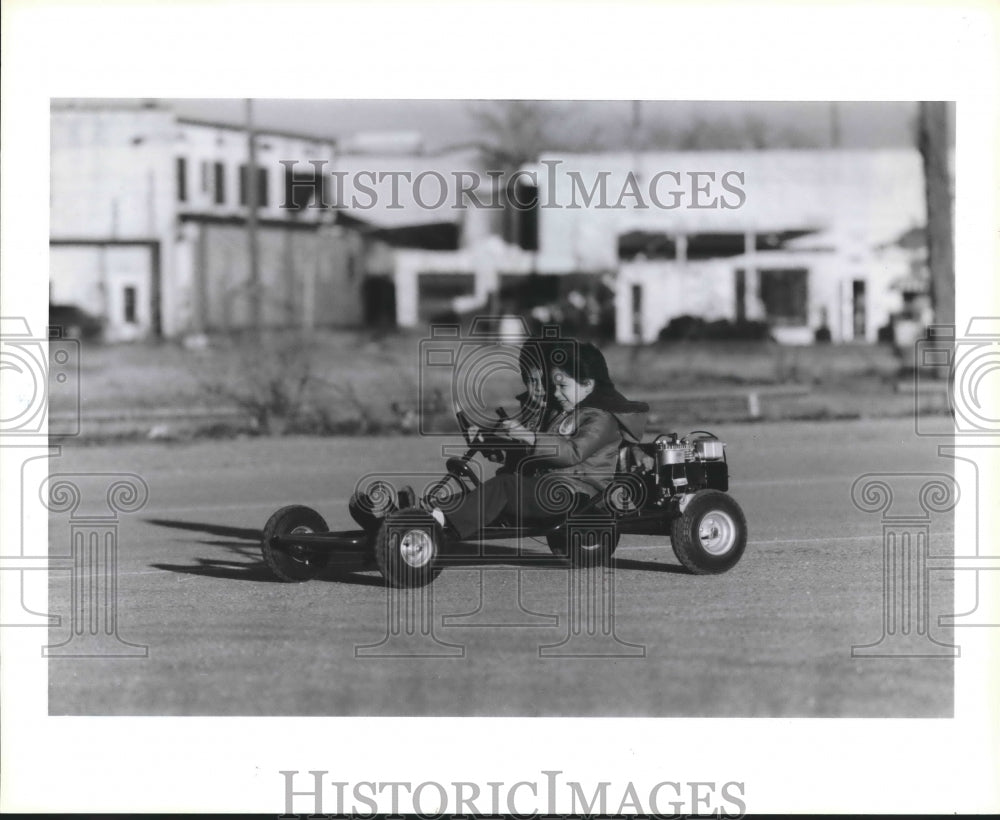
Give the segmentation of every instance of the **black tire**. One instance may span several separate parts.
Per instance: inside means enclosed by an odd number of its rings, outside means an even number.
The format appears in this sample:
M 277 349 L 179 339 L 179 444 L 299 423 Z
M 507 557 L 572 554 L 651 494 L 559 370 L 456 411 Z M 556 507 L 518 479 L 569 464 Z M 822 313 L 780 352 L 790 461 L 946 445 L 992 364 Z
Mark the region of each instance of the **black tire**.
M 608 519 L 579 521 L 570 520 L 563 528 L 546 536 L 547 543 L 552 553 L 567 560 L 574 566 L 596 566 L 608 564 L 620 540 L 620 534 L 614 520 L 608 516 Z
M 389 514 L 385 518 L 375 540 L 375 558 L 378 568 L 389 585 L 399 588 L 418 587 L 429 584 L 440 574 L 441 568 L 438 561 L 444 539 L 443 530 L 430 514 L 420 509 L 410 508 Z
M 739 562 L 745 550 L 747 541 L 747 525 L 744 513 L 737 502 L 728 494 L 715 490 L 701 490 L 693 495 L 680 516 L 672 522 L 671 538 L 673 550 L 681 564 L 694 574 L 716 574 L 726 572 Z
M 348 501 L 348 510 L 351 516 L 360 527 L 370 534 L 376 533 L 386 515 L 396 509 L 414 506 L 415 500 L 412 488 L 404 487 L 397 490 L 386 482 L 381 480 L 373 483 L 364 492 L 356 490 Z
M 328 533 L 327 524 L 321 515 L 311 508 L 299 505 L 291 505 L 280 509 L 271 516 L 264 527 L 261 548 L 266 565 L 277 579 L 287 582 L 300 582 L 312 579 L 325 569 L 330 557 L 330 550 L 318 546 L 280 545 L 271 544 L 274 536 L 298 533 Z

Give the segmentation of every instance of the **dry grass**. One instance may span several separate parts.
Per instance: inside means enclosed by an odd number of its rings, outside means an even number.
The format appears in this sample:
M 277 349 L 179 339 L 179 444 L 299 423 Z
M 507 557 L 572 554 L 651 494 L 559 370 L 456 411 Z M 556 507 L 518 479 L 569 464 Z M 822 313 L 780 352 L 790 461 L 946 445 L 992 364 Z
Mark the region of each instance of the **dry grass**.
M 880 416 L 908 414 L 913 400 L 894 391 L 900 364 L 889 349 L 880 346 L 850 345 L 792 348 L 769 343 L 662 343 L 644 348 L 603 345 L 612 375 L 625 394 L 758 385 L 805 385 L 811 389 L 808 397 L 765 400 L 762 407 L 764 418 Z M 175 344 L 84 345 L 81 356 L 81 401 L 84 412 L 226 406 L 228 393 L 218 385 L 231 384 L 238 374 L 255 375 L 254 370 L 274 366 L 265 350 L 230 341 L 191 351 Z M 358 430 L 380 430 L 400 424 L 404 411 L 418 408 L 419 387 L 420 335 L 401 333 L 382 336 L 351 332 L 316 332 L 302 347 L 312 379 L 308 396 L 313 415 L 323 422 L 316 432 L 331 432 L 345 419 L 359 422 Z M 436 394 L 441 414 L 451 414 L 451 384 L 446 372 L 437 372 L 423 384 L 425 403 Z M 508 403 L 520 387 L 516 376 L 487 385 L 486 403 Z M 704 408 L 703 418 L 745 416 L 738 402 L 731 407 Z M 67 410 L 53 403 L 52 411 Z
M 611 346 L 605 350 L 611 372 L 623 387 L 655 389 L 670 387 L 682 389 L 724 385 L 777 385 L 782 384 L 841 385 L 860 378 L 892 380 L 898 371 L 898 362 L 889 349 L 881 346 L 857 345 L 790 347 L 770 343 L 750 342 L 745 343 L 718 342 L 661 344 L 642 348 Z

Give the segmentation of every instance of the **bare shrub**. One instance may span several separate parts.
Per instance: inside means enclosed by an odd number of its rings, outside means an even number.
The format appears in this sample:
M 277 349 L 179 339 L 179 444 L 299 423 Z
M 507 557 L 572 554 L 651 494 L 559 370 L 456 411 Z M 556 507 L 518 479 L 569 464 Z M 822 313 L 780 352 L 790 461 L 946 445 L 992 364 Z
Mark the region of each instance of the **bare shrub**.
M 221 340 L 222 350 L 198 377 L 205 392 L 215 399 L 222 399 L 238 407 L 249 415 L 257 431 L 264 435 L 282 435 L 295 427 L 308 413 L 318 382 L 314 357 L 307 332 L 295 331 L 271 331 L 228 337 Z
M 299 329 L 268 331 L 216 339 L 213 352 L 197 376 L 202 389 L 214 402 L 223 401 L 246 412 L 258 434 L 279 436 L 289 434 L 326 435 L 374 435 L 398 431 L 407 432 L 399 419 L 395 423 L 378 412 L 378 401 L 366 397 L 351 380 L 349 366 L 342 372 L 331 366 L 330 350 L 313 333 Z

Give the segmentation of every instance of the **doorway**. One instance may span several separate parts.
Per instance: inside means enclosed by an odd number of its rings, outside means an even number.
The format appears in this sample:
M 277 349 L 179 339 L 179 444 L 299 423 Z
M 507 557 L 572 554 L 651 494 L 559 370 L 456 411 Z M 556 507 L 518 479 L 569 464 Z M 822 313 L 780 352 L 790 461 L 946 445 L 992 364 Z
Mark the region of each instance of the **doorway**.
M 862 340 L 866 339 L 867 328 L 866 305 L 866 282 L 862 279 L 855 279 L 852 283 L 852 323 L 853 339 L 858 340 Z

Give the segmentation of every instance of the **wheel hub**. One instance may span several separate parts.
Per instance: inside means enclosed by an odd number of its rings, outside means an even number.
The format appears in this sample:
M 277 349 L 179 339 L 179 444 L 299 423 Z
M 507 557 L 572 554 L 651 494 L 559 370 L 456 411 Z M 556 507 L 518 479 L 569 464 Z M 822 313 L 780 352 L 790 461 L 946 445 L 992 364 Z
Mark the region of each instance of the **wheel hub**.
M 732 518 L 725 512 L 718 510 L 714 510 L 707 513 L 702 519 L 698 527 L 698 536 L 703 549 L 711 555 L 722 555 L 732 549 L 736 541 L 736 527 Z
M 299 544 L 295 544 L 288 547 L 288 552 L 291 557 L 296 560 L 307 563 L 314 557 L 314 552 L 307 547 Z M 315 531 L 306 525 L 299 525 L 291 530 L 290 534 L 311 534 Z
M 433 545 L 431 536 L 425 529 L 412 529 L 405 532 L 400 539 L 399 548 L 400 555 L 406 564 L 415 568 L 419 568 L 428 564 L 433 556 Z
M 601 534 L 593 533 L 589 533 L 580 537 L 579 543 L 581 548 L 589 552 L 597 550 L 605 543 L 605 539 Z

